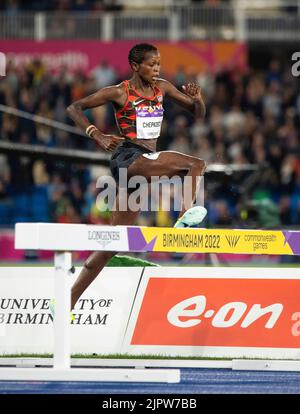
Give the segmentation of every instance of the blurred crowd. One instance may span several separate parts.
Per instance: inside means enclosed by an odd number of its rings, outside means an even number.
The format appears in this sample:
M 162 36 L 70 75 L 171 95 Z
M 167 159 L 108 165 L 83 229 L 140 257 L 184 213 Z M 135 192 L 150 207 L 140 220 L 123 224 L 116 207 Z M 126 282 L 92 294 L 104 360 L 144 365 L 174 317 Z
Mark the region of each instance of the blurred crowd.
M 70 11 L 78 12 L 93 11 L 120 11 L 127 6 L 125 0 L 50 0 L 2 0 L 0 3 L 0 11 L 2 10 L 10 14 L 26 11 L 30 11 L 34 12 L 39 11 Z M 213 7 L 223 3 L 227 3 L 231 2 L 227 0 L 190 0 L 190 4 L 204 4 Z M 147 0 L 141 1 L 141 0 L 134 6 L 137 7 L 144 8 L 150 5 L 151 6 Z M 179 4 L 181 3 L 175 0 L 174 4 Z M 134 5 L 134 2 L 130 1 L 129 5 Z M 186 1 L 184 5 L 188 4 Z
M 53 11 L 57 12 L 72 11 L 76 12 L 95 11 L 117 11 L 122 10 L 122 4 L 117 0 L 55 0 L 51 1 L 47 0 L 5 0 L 0 2 L 0 9 L 9 14 L 12 14 L 24 11 L 30 11 L 34 12 L 39 11 Z
M 165 116 L 158 148 L 162 150 L 169 149 L 200 157 L 210 164 L 258 165 L 257 172 L 232 173 L 232 175 L 208 173 L 205 182 L 205 204 L 209 210 L 206 226 L 282 227 L 300 225 L 300 80 L 292 76 L 290 67 L 284 67 L 277 59 L 273 59 L 265 71 L 250 69 L 243 73 L 235 68 L 220 69 L 214 74 L 210 72 L 196 73 L 181 66 L 171 81 L 179 88 L 190 80 L 200 83 L 207 108 L 206 120 L 194 122 L 192 116 L 170 101 L 165 100 Z M 98 210 L 96 200 L 99 190 L 96 184 L 99 176 L 109 174 L 105 167 L 51 160 L 44 161 L 23 156 L 0 155 L 0 225 L 9 226 L 19 221 L 53 221 L 63 223 L 107 223 L 111 212 Z M 70 73 L 64 66 L 53 75 L 41 61 L 35 60 L 25 67 L 15 67 L 11 61 L 7 66 L 7 77 L 0 79 L 0 104 L 6 105 L 71 125 L 72 121 L 67 117 L 66 108 L 70 103 L 92 93 L 102 87 L 120 82 L 118 72 L 107 62 L 102 62 L 88 74 L 80 72 Z M 2 141 L 27 144 L 37 144 L 55 148 L 73 148 L 95 151 L 93 140 L 0 112 L 0 136 Z M 105 133 L 117 133 L 113 109 L 110 105 L 87 111 L 86 116 Z M 172 225 L 177 213 L 158 211 L 141 215 L 139 224 L 165 226 Z

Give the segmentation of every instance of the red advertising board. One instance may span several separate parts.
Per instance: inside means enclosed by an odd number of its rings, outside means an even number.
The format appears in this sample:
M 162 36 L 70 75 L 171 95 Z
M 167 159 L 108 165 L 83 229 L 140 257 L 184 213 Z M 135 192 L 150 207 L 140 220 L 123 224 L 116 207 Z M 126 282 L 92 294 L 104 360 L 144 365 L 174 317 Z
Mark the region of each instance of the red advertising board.
M 300 342 L 300 305 L 299 300 L 300 280 L 244 278 L 183 278 L 173 277 L 150 277 L 145 291 L 136 322 L 132 338 L 131 345 L 141 345 L 198 346 L 207 347 L 211 346 L 244 347 L 299 348 Z
M 93 69 L 100 61 L 105 60 L 109 62 L 122 75 L 126 75 L 129 69 L 128 62 L 128 51 L 137 41 L 116 41 L 112 42 L 92 41 L 85 41 L 73 40 L 75 41 L 56 40 L 39 42 L 28 40 L 2 40 L 0 43 L 0 51 L 6 55 L 7 61 L 11 60 L 19 64 L 26 63 L 34 58 L 38 58 L 45 62 L 52 72 L 64 65 L 70 70 L 75 70 L 80 69 L 87 72 Z M 155 41 L 154 44 L 161 50 L 163 70 L 166 76 L 173 76 L 180 67 L 185 67 L 188 71 L 198 73 L 205 70 L 210 71 L 215 71 L 222 67 L 237 67 L 242 70 L 246 68 L 247 64 L 247 47 L 244 43 L 232 41 L 228 42 L 222 41 L 217 42 L 195 41 L 167 42 L 169 41 Z

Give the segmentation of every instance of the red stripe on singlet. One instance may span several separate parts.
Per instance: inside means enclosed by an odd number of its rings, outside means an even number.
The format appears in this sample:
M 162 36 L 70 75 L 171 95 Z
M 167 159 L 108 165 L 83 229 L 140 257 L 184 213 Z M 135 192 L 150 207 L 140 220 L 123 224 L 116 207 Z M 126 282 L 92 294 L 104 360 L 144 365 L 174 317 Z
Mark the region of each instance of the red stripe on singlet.
M 160 89 L 156 86 L 154 86 L 154 95 L 150 98 L 140 95 L 127 80 L 122 83 L 126 86 L 125 87 L 127 95 L 127 99 L 124 106 L 115 113 L 116 121 L 118 125 L 121 135 L 126 137 L 132 139 L 136 138 L 136 110 L 133 102 L 137 101 L 141 101 L 141 99 L 144 99 L 140 106 L 144 106 L 153 105 L 153 103 L 162 103 L 162 93 Z M 161 100 L 160 102 L 157 95 L 161 95 Z

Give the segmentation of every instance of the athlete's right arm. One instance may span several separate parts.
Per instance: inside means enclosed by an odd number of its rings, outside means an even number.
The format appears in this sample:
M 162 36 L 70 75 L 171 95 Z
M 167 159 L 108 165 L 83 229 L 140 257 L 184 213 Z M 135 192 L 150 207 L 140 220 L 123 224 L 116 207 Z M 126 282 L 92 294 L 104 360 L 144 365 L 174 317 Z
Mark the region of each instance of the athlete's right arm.
M 115 86 L 105 87 L 90 95 L 71 104 L 67 109 L 67 113 L 77 126 L 85 131 L 90 124 L 90 122 L 84 113 L 84 110 L 101 106 L 107 103 L 112 102 L 116 103 L 120 106 L 123 106 L 126 100 L 126 94 L 120 84 Z M 113 151 L 124 138 L 113 135 L 109 135 L 103 134 L 100 130 L 96 129 L 92 134 L 92 139 L 96 141 L 101 148 L 107 151 Z

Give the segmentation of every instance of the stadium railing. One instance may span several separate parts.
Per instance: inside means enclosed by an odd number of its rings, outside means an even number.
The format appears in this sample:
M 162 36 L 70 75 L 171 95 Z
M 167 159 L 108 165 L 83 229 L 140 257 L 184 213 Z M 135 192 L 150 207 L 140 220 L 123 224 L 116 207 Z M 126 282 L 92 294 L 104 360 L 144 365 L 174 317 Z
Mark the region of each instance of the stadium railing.
M 93 11 L 81 12 L 68 11 L 64 12 L 18 12 L 11 15 L 4 12 L 0 12 L 0 39 L 31 39 L 35 40 L 66 39 L 97 39 L 106 41 L 115 40 L 145 39 L 158 40 L 167 39 L 175 41 L 196 39 L 201 40 L 211 40 L 280 41 L 292 41 L 300 38 L 300 19 L 299 4 L 295 1 L 287 1 L 283 3 L 278 0 L 272 0 L 264 3 L 254 2 L 251 8 L 249 2 L 244 1 L 230 4 L 221 4 L 213 6 L 205 5 L 183 5 L 167 6 L 157 9 L 153 8 L 147 12 L 147 10 L 138 8 L 112 12 L 97 12 Z

